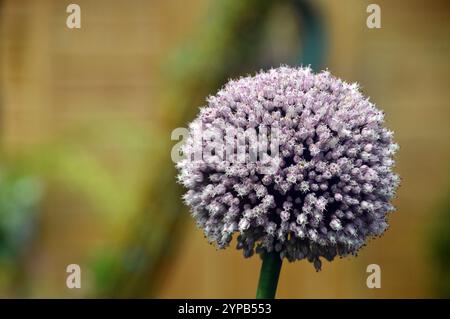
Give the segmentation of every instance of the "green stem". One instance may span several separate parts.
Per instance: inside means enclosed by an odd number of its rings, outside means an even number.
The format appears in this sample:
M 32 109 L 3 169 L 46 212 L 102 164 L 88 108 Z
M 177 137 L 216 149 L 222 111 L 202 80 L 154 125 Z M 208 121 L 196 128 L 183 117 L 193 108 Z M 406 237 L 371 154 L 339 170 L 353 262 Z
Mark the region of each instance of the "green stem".
M 276 294 L 277 285 L 282 264 L 282 260 L 280 257 L 279 253 L 273 252 L 263 254 L 263 259 L 261 268 L 260 275 L 256 297 L 258 299 L 274 299 Z

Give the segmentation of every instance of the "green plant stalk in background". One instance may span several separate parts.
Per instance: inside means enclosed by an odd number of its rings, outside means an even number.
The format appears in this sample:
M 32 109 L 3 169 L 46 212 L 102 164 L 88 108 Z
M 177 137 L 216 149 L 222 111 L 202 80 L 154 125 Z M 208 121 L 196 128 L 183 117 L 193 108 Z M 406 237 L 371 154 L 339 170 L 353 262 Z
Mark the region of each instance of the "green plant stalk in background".
M 256 296 L 257 299 L 274 299 L 276 295 L 276 291 L 277 287 L 282 264 L 282 260 L 277 252 L 271 252 L 264 254 L 261 268 L 259 281 Z

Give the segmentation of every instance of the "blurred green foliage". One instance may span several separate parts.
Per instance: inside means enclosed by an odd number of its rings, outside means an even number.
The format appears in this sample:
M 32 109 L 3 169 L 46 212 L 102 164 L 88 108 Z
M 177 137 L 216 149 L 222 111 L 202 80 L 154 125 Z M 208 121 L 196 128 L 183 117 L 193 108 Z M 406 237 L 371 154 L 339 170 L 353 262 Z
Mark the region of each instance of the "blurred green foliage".
M 54 191 L 60 189 L 68 191 L 79 201 L 91 207 L 89 211 L 102 217 L 104 228 L 112 230 L 105 235 L 113 237 L 116 225 L 127 219 L 140 205 L 140 192 L 136 190 L 142 183 L 138 178 L 149 164 L 143 161 L 141 153 L 150 151 L 151 146 L 155 147 L 157 143 L 150 145 L 149 141 L 153 139 L 151 129 L 131 123 L 109 121 L 105 123 L 86 123 L 68 130 L 55 139 L 50 140 L 12 152 L 2 152 L 0 166 L 0 286 L 7 289 L 8 295 L 27 296 L 30 279 L 26 269 L 29 262 L 30 253 L 36 245 L 36 240 L 43 231 L 41 221 L 46 212 L 42 207 L 46 202 L 51 206 L 55 196 Z M 106 286 L 106 281 L 101 278 L 112 272 L 108 271 L 94 271 L 102 264 L 107 264 L 113 255 L 98 254 L 97 247 L 93 246 L 87 249 L 86 262 L 91 263 L 95 276 L 100 276 L 92 288 L 96 290 Z M 117 166 L 122 166 L 121 170 L 126 171 L 129 164 L 137 168 L 133 170 L 134 174 L 117 174 Z M 109 157 L 112 148 L 114 152 L 114 166 Z M 109 238 L 111 244 L 117 238 Z M 2 289 L 0 294 L 6 292 Z
M 24 292 L 26 276 L 23 265 L 32 242 L 36 234 L 38 226 L 39 210 L 43 189 L 42 184 L 39 179 L 34 176 L 27 174 L 13 166 L 11 167 L 1 164 L 0 167 L 0 289 L 0 294 L 5 293 L 4 288 L 8 288 L 11 292 L 15 291 L 18 295 Z
M 432 246 L 433 260 L 436 265 L 436 271 L 434 274 L 434 282 L 438 295 L 445 298 L 450 298 L 450 193 L 448 193 L 442 204 L 440 213 L 437 214 L 437 218 L 433 225 L 431 233 L 432 235 Z
M 36 178 L 22 174 L 6 167 L 0 167 L 0 263 L 8 259 L 17 257 L 24 249 L 32 236 L 35 218 L 37 217 L 38 208 L 42 193 L 42 186 Z

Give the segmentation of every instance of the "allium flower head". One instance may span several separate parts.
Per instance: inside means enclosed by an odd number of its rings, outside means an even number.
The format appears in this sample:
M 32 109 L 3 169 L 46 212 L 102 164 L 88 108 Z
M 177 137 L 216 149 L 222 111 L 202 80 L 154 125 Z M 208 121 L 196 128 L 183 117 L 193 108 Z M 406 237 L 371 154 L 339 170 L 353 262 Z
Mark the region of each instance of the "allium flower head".
M 318 271 L 321 267 L 320 256 L 330 261 L 337 256 L 353 255 L 372 237 L 381 235 L 387 228 L 387 214 L 395 209 L 390 202 L 399 183 L 399 176 L 392 172 L 394 154 L 399 146 L 393 142 L 393 133 L 383 127 L 383 113 L 358 91 L 358 84 L 349 84 L 333 76 L 327 71 L 315 74 L 308 68 L 279 67 L 253 76 L 230 81 L 216 95 L 209 98 L 207 106 L 201 108 L 199 115 L 190 125 L 190 134 L 183 148 L 186 158 L 178 162 L 179 180 L 187 189 L 184 199 L 198 224 L 210 242 L 223 249 L 228 246 L 234 233 L 238 233 L 237 246 L 248 257 L 254 254 L 275 251 L 290 261 L 305 259 L 313 263 Z M 243 145 L 225 133 L 238 132 L 251 128 L 258 131 L 278 132 L 279 155 L 260 156 L 252 162 L 249 152 L 254 147 L 268 146 L 266 140 L 243 144 L 247 153 L 243 161 L 233 161 L 225 155 Z M 225 147 L 212 137 L 222 134 L 232 147 Z M 206 148 L 217 150 L 200 157 L 194 155 L 202 152 Z M 195 134 L 202 130 L 203 137 L 198 143 Z M 273 168 L 270 172 L 264 169 L 269 162 Z

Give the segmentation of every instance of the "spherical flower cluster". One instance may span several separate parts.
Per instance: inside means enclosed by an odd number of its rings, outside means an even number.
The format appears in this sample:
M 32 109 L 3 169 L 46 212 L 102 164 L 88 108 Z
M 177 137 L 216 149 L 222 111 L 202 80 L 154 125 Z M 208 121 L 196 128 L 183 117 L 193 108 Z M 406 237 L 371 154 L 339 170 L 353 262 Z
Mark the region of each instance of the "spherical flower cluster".
M 313 263 L 318 271 L 321 267 L 320 256 L 330 261 L 337 256 L 353 255 L 372 237 L 381 235 L 388 227 L 387 214 L 395 209 L 390 203 L 399 184 L 399 177 L 392 170 L 394 163 L 393 157 L 399 146 L 393 142 L 393 133 L 383 127 L 384 117 L 382 112 L 359 92 L 358 84 L 349 84 L 333 76 L 327 71 L 315 74 L 308 68 L 293 68 L 283 66 L 269 71 L 231 81 L 214 96 L 210 97 L 198 116 L 190 125 L 189 135 L 182 149 L 187 157 L 176 163 L 179 170 L 178 180 L 188 189 L 183 199 L 191 209 L 192 214 L 210 242 L 221 248 L 228 247 L 234 233 L 238 233 L 237 246 L 247 258 L 254 254 L 274 251 L 290 261 L 305 259 Z M 246 161 L 217 160 L 217 151 L 200 158 L 193 156 L 201 148 L 207 148 L 216 142 L 208 137 L 196 143 L 194 132 L 201 130 L 205 134 L 211 131 L 220 132 L 249 129 L 279 131 L 279 156 L 266 156 L 253 162 L 246 156 Z M 275 167 L 270 173 L 264 170 L 268 161 Z M 247 151 L 253 145 L 245 145 Z

